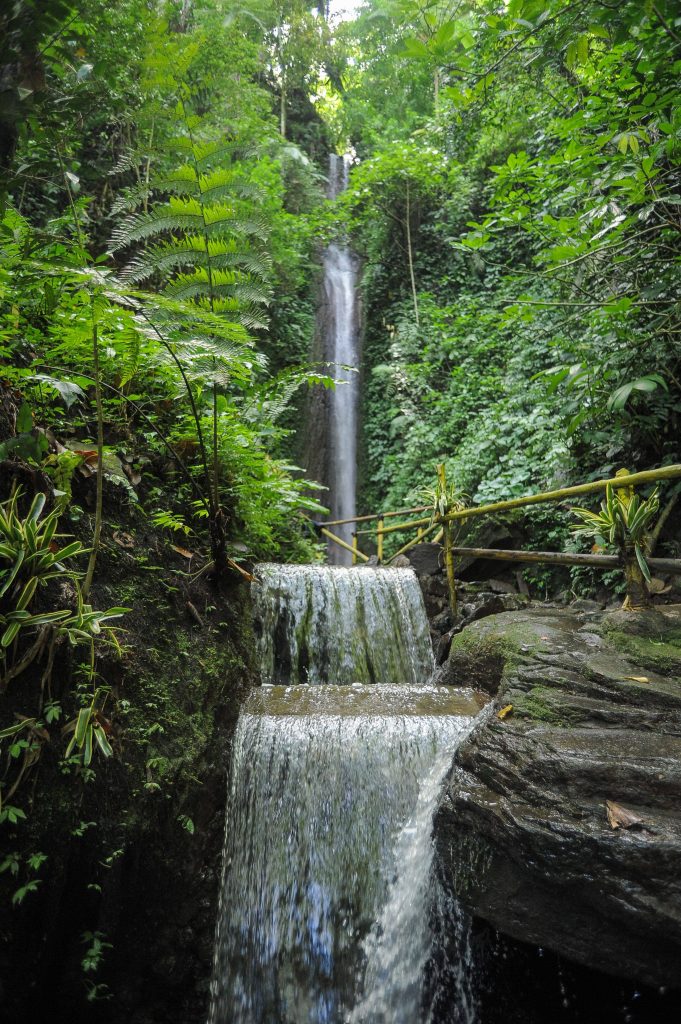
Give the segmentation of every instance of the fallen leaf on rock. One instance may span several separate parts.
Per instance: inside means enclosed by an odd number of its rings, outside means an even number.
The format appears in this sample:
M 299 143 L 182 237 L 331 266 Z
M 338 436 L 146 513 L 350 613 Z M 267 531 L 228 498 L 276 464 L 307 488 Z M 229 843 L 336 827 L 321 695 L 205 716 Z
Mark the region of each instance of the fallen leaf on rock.
M 513 705 L 509 704 L 499 710 L 497 717 L 501 720 L 503 720 L 511 714 L 513 710 Z
M 255 578 L 252 574 L 243 568 L 237 563 L 235 561 L 228 557 L 227 562 L 230 567 L 239 573 L 244 578 L 249 582 L 254 582 Z
M 650 681 L 648 677 L 644 676 L 636 676 L 630 675 L 632 676 L 625 676 L 624 679 L 641 683 L 649 683 Z
M 134 548 L 135 544 L 133 537 L 129 533 L 121 531 L 113 531 L 112 537 L 116 544 L 123 548 L 128 549 Z
M 643 820 L 640 816 L 620 805 L 612 801 L 606 801 L 605 805 L 606 809 L 607 819 L 612 829 L 646 828 Z
M 177 545 L 171 544 L 170 546 L 172 550 L 173 550 L 185 558 L 190 560 L 194 557 L 194 553 Z
M 98 453 L 96 449 L 83 449 L 75 448 L 71 450 L 76 454 L 80 455 L 86 465 L 92 465 L 97 463 L 98 459 Z

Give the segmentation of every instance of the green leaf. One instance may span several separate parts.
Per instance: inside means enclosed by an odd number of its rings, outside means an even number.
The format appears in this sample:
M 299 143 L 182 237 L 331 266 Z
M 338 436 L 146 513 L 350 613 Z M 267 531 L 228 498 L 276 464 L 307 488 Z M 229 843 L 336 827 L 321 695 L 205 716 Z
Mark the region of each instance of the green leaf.
M 91 707 L 87 707 L 80 710 L 77 717 L 76 726 L 74 736 L 75 741 L 77 746 L 82 747 L 85 739 L 92 712 Z
M 610 397 L 607 404 L 608 409 L 612 411 L 618 411 L 624 408 L 633 392 L 637 391 L 647 393 L 655 391 L 659 387 L 663 387 L 666 391 L 668 388 L 666 381 L 658 374 L 650 374 L 632 381 L 628 382 L 617 389 Z
M 93 752 L 93 728 L 88 728 L 85 734 L 85 738 L 83 756 L 83 764 L 87 767 L 91 763 Z
M 85 393 L 80 386 L 72 382 L 60 379 L 44 374 L 35 374 L 29 379 L 45 385 L 51 388 L 58 393 L 64 402 L 67 409 L 71 408 L 75 401 L 87 399 Z
M 20 622 L 12 622 L 5 631 L 0 639 L 0 645 L 4 648 L 8 648 L 17 635 L 21 627 L 22 623 Z
M 33 597 L 38 584 L 38 577 L 31 577 L 25 585 L 16 603 L 16 610 L 25 610 Z
M 100 750 L 105 757 L 111 757 L 113 754 L 113 750 L 103 729 L 98 723 L 93 728 L 94 737 Z
M 636 543 L 635 548 L 636 557 L 640 568 L 646 580 L 650 583 L 651 577 L 650 571 L 640 546 Z
M 17 415 L 16 424 L 16 429 L 17 433 L 27 433 L 31 431 L 33 427 L 33 415 L 31 406 L 27 402 L 23 402 Z
M 0 597 L 5 595 L 14 581 L 24 561 L 25 555 L 25 551 L 22 547 L 18 553 L 15 562 L 9 575 L 0 589 Z

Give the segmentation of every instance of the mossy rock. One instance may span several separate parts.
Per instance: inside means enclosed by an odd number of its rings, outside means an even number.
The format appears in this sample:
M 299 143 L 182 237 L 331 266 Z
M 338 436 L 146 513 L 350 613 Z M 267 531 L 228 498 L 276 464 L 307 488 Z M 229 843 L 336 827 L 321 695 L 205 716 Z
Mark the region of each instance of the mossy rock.
M 513 696 L 513 712 L 516 717 L 527 718 L 533 721 L 562 728 L 567 728 L 576 724 L 581 717 L 578 710 L 556 696 L 555 692 L 547 687 L 535 686 L 526 693 L 516 692 Z
M 472 686 L 493 694 L 499 691 L 502 681 L 519 661 L 535 652 L 559 650 L 565 647 L 578 625 L 577 620 L 562 610 L 543 609 L 539 611 L 529 610 L 503 613 L 475 621 L 453 638 L 448 660 L 442 671 L 440 681 L 448 684 Z
M 652 609 L 636 612 L 616 612 L 605 617 L 598 627 L 598 631 L 610 645 L 642 668 L 670 677 L 681 677 L 681 606 L 671 606 L 662 610 Z

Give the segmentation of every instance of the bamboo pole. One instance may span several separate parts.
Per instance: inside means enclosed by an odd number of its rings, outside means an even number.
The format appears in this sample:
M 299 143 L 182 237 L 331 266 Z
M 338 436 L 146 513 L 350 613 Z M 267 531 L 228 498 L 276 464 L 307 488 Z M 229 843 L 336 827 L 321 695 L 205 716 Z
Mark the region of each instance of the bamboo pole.
M 453 548 L 453 530 L 450 522 L 445 520 L 443 524 L 444 538 L 444 557 L 448 588 L 450 609 L 452 614 L 456 619 L 457 611 L 457 600 Z M 444 463 L 440 463 L 437 467 L 438 486 L 437 503 L 443 502 L 447 503 L 446 469 Z
M 357 533 L 353 531 L 352 536 L 352 562 L 353 566 L 357 564 L 358 546 Z
M 383 518 L 380 518 L 377 523 L 377 557 L 380 564 L 383 560 L 383 532 L 384 522 Z
M 605 479 L 552 491 L 465 509 L 449 513 L 442 519 L 448 521 L 463 520 L 473 516 L 513 509 L 550 501 L 559 501 L 586 494 L 595 493 L 604 490 L 609 485 L 616 488 L 632 487 L 654 482 L 658 480 L 675 479 L 681 477 L 681 464 L 674 465 L 613 478 Z
M 343 548 L 351 552 L 354 550 L 352 546 L 322 526 L 320 529 L 320 533 Z M 367 556 L 357 549 L 356 552 L 356 556 L 361 560 L 368 563 L 369 559 Z
M 430 525 L 430 526 L 423 530 L 421 530 L 419 535 L 410 541 L 397 551 L 388 561 L 391 562 L 400 555 L 405 553 L 425 538 L 431 530 L 435 529 L 439 525 L 436 521 Z M 438 535 L 439 537 L 442 533 L 442 529 L 440 529 Z
M 377 513 L 364 515 L 351 518 L 322 522 L 313 521 L 315 526 L 324 526 L 343 525 L 374 520 L 380 518 L 386 518 L 411 514 L 427 510 L 430 506 L 420 506 L 383 513 Z
M 450 610 L 455 618 L 457 614 L 457 604 L 456 583 L 454 565 L 454 552 L 452 542 L 452 529 L 451 524 L 447 522 L 444 527 L 444 555 L 446 572 L 448 585 Z
M 429 517 L 416 520 L 412 520 L 392 526 L 384 527 L 383 533 L 386 534 L 419 526 L 429 525 L 431 522 L 431 517 Z
M 493 559 L 511 562 L 543 562 L 560 565 L 588 565 L 605 568 L 617 568 L 623 566 L 619 555 L 597 555 L 585 553 L 538 551 L 526 551 L 506 549 L 494 549 L 459 547 L 452 547 L 453 553 L 460 556 L 469 556 L 475 558 Z
M 451 548 L 454 555 L 471 556 L 475 558 L 486 558 L 512 562 L 541 562 L 560 565 L 587 565 L 597 568 L 623 568 L 623 559 L 618 555 L 607 555 L 583 553 L 536 551 L 523 551 L 507 549 L 494 549 L 455 547 Z M 681 559 L 659 558 L 646 558 L 648 565 L 657 571 L 677 575 L 681 575 Z

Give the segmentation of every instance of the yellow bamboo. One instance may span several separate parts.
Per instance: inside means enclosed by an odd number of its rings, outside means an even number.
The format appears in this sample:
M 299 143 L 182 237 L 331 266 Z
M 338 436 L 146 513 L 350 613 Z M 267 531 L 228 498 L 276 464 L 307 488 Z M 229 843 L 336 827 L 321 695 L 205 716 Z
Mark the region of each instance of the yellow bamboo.
M 597 568 L 624 568 L 624 556 L 584 553 L 537 551 L 526 551 L 507 549 L 489 549 L 452 546 L 452 554 L 464 557 L 468 556 L 477 559 L 490 559 L 510 562 L 543 563 L 561 565 L 585 565 Z M 662 573 L 681 575 L 681 559 L 649 557 L 645 560 L 651 568 Z
M 343 525 L 374 520 L 380 518 L 385 518 L 411 514 L 418 512 L 424 511 L 430 506 L 419 506 L 410 508 L 383 513 L 368 514 L 351 518 L 328 521 L 321 523 L 315 523 L 315 525 L 322 526 Z
M 592 482 L 552 491 L 465 509 L 449 513 L 442 518 L 446 521 L 465 520 L 469 517 L 518 508 L 530 505 L 552 501 L 559 501 L 604 490 L 608 485 L 617 488 L 638 486 L 658 480 L 681 478 L 681 465 L 675 464 L 666 467 Z
M 432 530 L 439 524 L 433 522 L 430 526 L 420 532 L 420 536 L 414 538 L 398 550 L 389 560 L 390 563 L 399 555 L 404 553 L 409 550 L 421 541 Z M 441 528 L 438 535 L 442 535 L 442 529 Z
M 383 533 L 386 534 L 412 528 L 414 527 L 427 525 L 431 523 L 431 517 L 427 517 L 416 520 L 412 520 L 392 526 L 384 527 Z
M 370 558 L 357 549 L 356 552 L 352 546 L 328 530 L 324 527 L 320 527 L 320 533 L 343 548 L 351 552 L 355 551 L 357 557 L 364 562 L 368 562 Z
M 352 552 L 353 550 L 352 558 L 352 562 L 353 566 L 357 564 L 358 544 L 357 533 L 353 531 L 352 538 Z
M 379 563 L 383 561 L 383 535 L 384 519 L 380 518 L 377 523 L 377 555 Z

